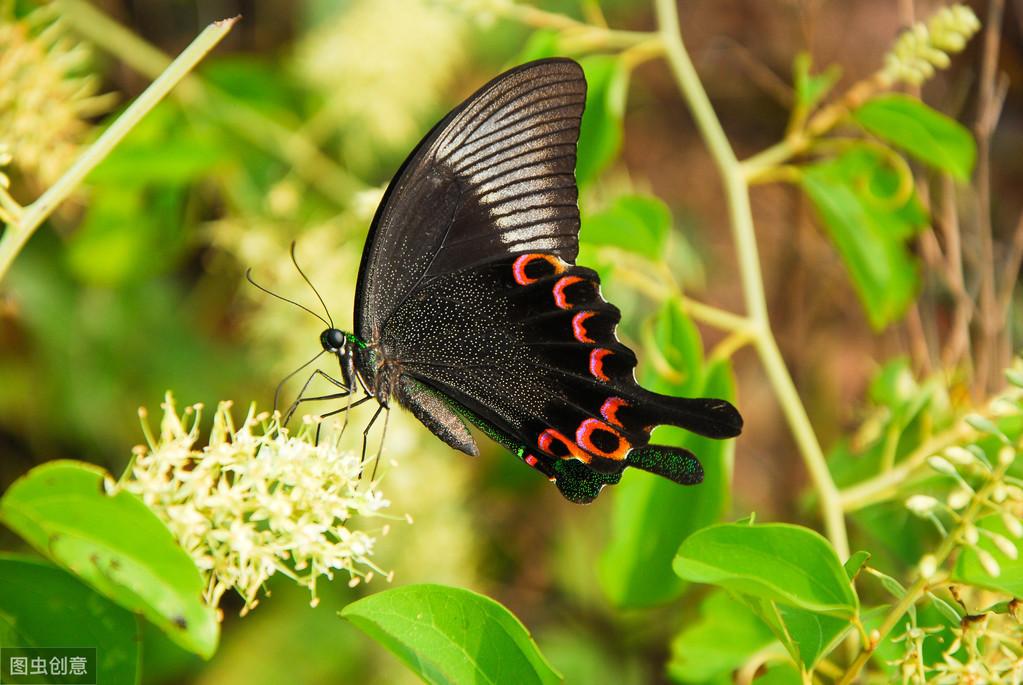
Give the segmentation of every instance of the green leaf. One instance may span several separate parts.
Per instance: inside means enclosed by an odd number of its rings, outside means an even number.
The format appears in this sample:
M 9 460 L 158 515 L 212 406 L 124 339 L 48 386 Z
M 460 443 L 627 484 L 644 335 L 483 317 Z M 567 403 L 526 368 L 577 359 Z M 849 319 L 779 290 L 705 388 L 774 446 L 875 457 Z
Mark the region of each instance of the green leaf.
M 815 206 L 818 214 L 850 273 L 853 284 L 873 326 L 878 330 L 899 318 L 914 298 L 918 280 L 916 262 L 905 242 L 927 223 L 927 218 L 915 195 L 911 179 L 904 178 L 885 165 L 880 153 L 870 148 L 856 146 L 836 158 L 806 167 L 801 177 L 802 187 Z
M 808 671 L 816 667 L 817 663 L 837 647 L 853 627 L 849 620 L 789 607 L 778 605 L 778 610 L 787 632 L 791 639 L 791 645 L 794 650 L 793 657 Z
M 617 198 L 611 206 L 599 212 L 583 216 L 581 236 L 582 241 L 593 245 L 612 246 L 636 253 L 651 260 L 660 260 L 663 256 L 672 224 L 671 212 L 664 202 L 654 196 L 626 195 Z
M 450 685 L 485 683 L 513 683 L 525 685 L 533 683 L 560 683 L 561 679 L 542 655 L 526 629 L 517 618 L 501 605 L 488 597 L 463 589 L 439 585 L 426 584 L 405 586 L 377 593 L 347 605 L 340 613 L 360 629 L 398 656 L 411 670 L 428 683 Z
M 674 681 L 684 683 L 703 683 L 718 677 L 728 675 L 748 661 L 749 657 L 775 641 L 775 637 L 769 628 L 743 604 L 720 589 L 709 594 L 701 605 L 700 619 L 684 628 L 672 641 L 668 671 Z
M 931 108 L 916 98 L 901 94 L 888 94 L 871 99 L 853 111 L 853 117 L 870 132 L 928 164 L 951 174 L 960 181 L 969 181 L 976 157 L 976 144 L 968 129 L 956 121 Z
M 686 447 L 697 455 L 704 467 L 706 477 L 698 487 L 686 488 L 665 479 L 631 469 L 624 474 L 621 483 L 615 488 L 610 537 L 600 559 L 598 570 L 602 589 L 610 600 L 619 607 L 645 607 L 669 601 L 681 594 L 685 584 L 672 570 L 672 561 L 679 546 L 691 533 L 720 520 L 728 506 L 734 449 L 734 441 L 710 440 L 673 427 L 662 427 L 653 435 L 657 443 Z M 734 381 L 728 361 L 720 361 L 708 368 L 706 382 L 692 394 L 730 399 L 734 398 Z M 654 382 L 649 386 L 663 392 L 672 389 Z
M 617 157 L 623 138 L 624 115 L 629 78 L 629 71 L 623 60 L 613 56 L 597 55 L 580 59 L 587 81 L 586 101 L 577 149 L 576 178 L 581 188 L 589 183 Z
M 97 683 L 138 683 L 140 676 L 140 631 L 137 617 L 98 594 L 66 572 L 42 561 L 15 555 L 0 555 L 0 647 L 83 647 L 96 649 Z
M 966 547 L 958 557 L 953 576 L 954 580 L 967 584 L 1004 592 L 1015 597 L 1023 597 L 1023 555 L 1019 555 L 1020 541 L 1012 535 L 1005 525 L 1000 515 L 995 514 L 980 519 L 976 524 L 978 528 L 1000 535 L 1018 549 L 1015 560 L 1004 553 L 988 535 L 980 534 L 977 546 L 992 558 L 998 566 L 998 575 L 990 573 L 981 562 L 980 554 L 975 548 Z
M 822 536 L 810 529 L 788 524 L 765 524 L 752 526 L 736 524 L 719 524 L 698 531 L 690 536 L 680 547 L 674 563 L 675 572 L 685 580 L 716 585 L 737 592 L 807 610 L 843 618 L 851 618 L 857 613 L 858 601 L 847 576 L 832 547 Z
M 808 111 L 817 105 L 830 91 L 841 76 L 841 70 L 835 65 L 830 66 L 826 71 L 815 75 L 810 73 L 812 65 L 812 58 L 808 52 L 800 52 L 793 62 L 794 86 L 796 100 L 795 105 L 803 111 Z
M 215 652 L 220 628 L 214 610 L 202 602 L 203 582 L 198 570 L 186 552 L 179 547 L 167 527 L 136 496 L 123 491 L 108 496 L 104 482 L 107 474 L 98 467 L 74 461 L 54 461 L 35 468 L 14 483 L 0 500 L 0 521 L 20 535 L 41 553 L 72 572 L 99 592 L 124 607 L 140 613 L 165 632 L 182 647 L 207 658 Z
M 850 581 L 855 580 L 861 569 L 871 557 L 870 553 L 864 550 L 860 550 L 851 555 L 843 565 L 843 567 Z
M 650 352 L 661 358 L 675 378 L 653 377 L 645 379 L 657 387 L 652 389 L 662 392 L 674 392 L 681 395 L 694 396 L 703 383 L 703 346 L 699 332 L 692 320 L 685 314 L 679 301 L 671 298 L 663 305 L 654 321 L 650 343 L 653 348 Z

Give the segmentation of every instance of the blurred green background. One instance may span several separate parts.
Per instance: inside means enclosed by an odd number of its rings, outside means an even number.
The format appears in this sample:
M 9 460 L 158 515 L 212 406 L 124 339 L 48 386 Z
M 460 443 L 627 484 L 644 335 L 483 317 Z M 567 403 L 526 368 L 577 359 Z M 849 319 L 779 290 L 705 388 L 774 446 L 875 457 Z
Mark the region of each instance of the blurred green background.
M 26 205 L 54 179 L 81 146 L 149 83 L 161 52 L 174 55 L 212 20 L 241 13 L 243 20 L 174 97 L 157 107 L 31 240 L 0 287 L 0 491 L 34 465 L 55 458 L 87 459 L 119 473 L 142 436 L 135 415 L 139 405 L 155 409 L 168 388 L 182 404 L 230 399 L 269 406 L 276 383 L 319 349 L 320 324 L 301 311 L 261 294 L 243 280 L 246 267 L 266 286 L 308 304 L 313 298 L 287 259 L 289 242 L 342 328 L 349 328 L 356 273 L 368 224 L 386 183 L 411 147 L 447 110 L 503 69 L 543 51 L 545 37 L 497 12 L 486 0 L 303 0 L 298 2 L 110 0 L 90 4 L 103 15 L 54 8 L 68 39 L 92 44 L 90 52 L 58 64 L 29 29 L 7 33 L 0 57 L 0 125 L 17 131 L 12 194 Z M 590 507 L 572 506 L 541 478 L 484 438 L 476 461 L 448 449 L 406 414 L 392 411 L 386 453 L 392 460 L 381 489 L 415 524 L 396 522 L 376 553 L 377 564 L 395 571 L 396 583 L 443 582 L 481 590 L 505 604 L 530 627 L 544 652 L 570 683 L 661 683 L 671 636 L 695 617 L 695 600 L 665 608 L 621 608 L 623 594 L 645 605 L 644 587 L 617 588 L 598 569 L 614 530 L 615 493 L 607 492 Z M 654 59 L 630 65 L 628 79 L 608 75 L 617 65 L 598 56 L 586 64 L 592 87 L 628 87 L 622 103 L 613 97 L 581 149 L 584 262 L 601 270 L 607 297 L 623 310 L 622 337 L 640 352 L 640 376 L 657 381 L 647 342 L 664 334 L 664 316 L 622 276 L 657 263 L 700 300 L 741 312 L 742 302 L 719 179 L 663 62 Z M 787 85 L 794 55 L 807 49 L 817 65 L 841 64 L 846 85 L 872 72 L 904 22 L 905 4 L 884 0 L 699 0 L 680 3 L 683 35 L 737 153 L 747 156 L 781 139 L 788 115 Z M 815 226 L 806 200 L 791 186 L 755 188 L 753 200 L 772 321 L 817 432 L 826 446 L 863 419 L 862 397 L 879 362 L 908 348 L 903 324 L 873 334 L 837 255 Z M 353 591 L 335 581 L 313 610 L 304 591 L 286 583 L 271 584 L 272 595 L 244 619 L 227 603 L 222 648 L 209 665 L 185 655 L 153 634 L 144 654 L 148 683 L 396 683 L 412 681 L 401 665 L 334 614 L 347 601 L 384 584 L 379 580 Z M 732 508 L 768 520 L 813 517 L 798 494 L 806 478 L 755 355 L 744 349 L 734 358 L 738 403 L 748 426 L 736 446 Z M 587 233 L 588 221 L 631 194 L 657 195 L 670 210 L 670 233 L 639 261 Z M 1023 98 L 1010 86 L 992 148 L 993 223 L 1009 232 L 1023 204 Z M 966 120 L 979 57 L 974 44 L 952 69 L 927 85 L 928 102 Z M 1007 3 L 1001 65 L 1014 85 L 1023 78 L 1022 3 Z M 643 0 L 603 0 L 599 6 L 612 27 L 652 28 L 652 8 Z M 43 106 L 3 109 L 4 90 L 33 88 Z M 538 4 L 575 17 L 594 17 L 596 2 L 569 0 Z M 34 7 L 20 0 L 0 20 L 11 24 Z M 721 340 L 719 332 L 704 330 L 706 348 Z M 103 22 L 111 19 L 130 30 L 122 35 Z M 353 420 L 369 419 L 368 405 Z M 88 93 L 75 88 L 90 77 Z

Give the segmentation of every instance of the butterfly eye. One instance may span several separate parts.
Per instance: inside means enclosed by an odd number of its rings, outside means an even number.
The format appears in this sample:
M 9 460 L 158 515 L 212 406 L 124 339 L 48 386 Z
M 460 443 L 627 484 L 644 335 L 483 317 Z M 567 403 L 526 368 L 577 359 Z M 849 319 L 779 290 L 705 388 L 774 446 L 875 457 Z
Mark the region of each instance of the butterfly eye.
M 338 352 L 343 349 L 347 341 L 345 334 L 337 328 L 330 328 L 325 330 L 321 333 L 320 340 L 322 346 L 325 351 L 332 352 Z

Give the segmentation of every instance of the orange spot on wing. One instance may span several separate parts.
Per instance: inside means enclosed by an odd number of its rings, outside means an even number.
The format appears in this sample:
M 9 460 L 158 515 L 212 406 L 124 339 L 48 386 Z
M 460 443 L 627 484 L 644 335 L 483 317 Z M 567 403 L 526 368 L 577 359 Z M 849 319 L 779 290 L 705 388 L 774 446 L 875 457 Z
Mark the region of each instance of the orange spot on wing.
M 580 276 L 564 276 L 557 281 L 554 286 L 553 291 L 555 302 L 560 309 L 570 309 L 573 305 L 568 302 L 564 291 L 569 285 L 584 281 Z
M 629 403 L 624 399 L 616 397 L 609 397 L 603 404 L 600 409 L 600 414 L 610 423 L 620 427 L 624 426 L 617 416 L 617 412 L 620 408 L 629 406 Z
M 541 450 L 557 458 L 565 459 L 574 457 L 588 464 L 591 459 L 590 455 L 583 451 L 560 432 L 552 428 L 548 428 L 541 433 L 538 439 L 538 445 Z M 550 448 L 555 441 L 563 445 L 569 454 L 558 457 Z
M 514 279 L 520 285 L 526 286 L 533 283 L 539 279 L 529 277 L 526 273 L 526 267 L 532 262 L 539 259 L 546 261 L 554 267 L 554 273 L 561 273 L 565 268 L 564 263 L 554 255 L 539 253 L 528 253 L 520 256 L 516 259 L 512 266 Z
M 605 458 L 619 460 L 624 458 L 631 447 L 630 443 L 616 431 L 608 425 L 594 418 L 588 418 L 581 423 L 576 433 L 576 441 L 579 446 L 592 453 Z M 616 446 L 613 450 L 607 451 L 601 449 L 592 442 L 593 431 L 602 431 L 611 434 L 617 441 Z
M 589 369 L 592 375 L 602 381 L 610 381 L 609 377 L 605 373 L 603 368 L 604 358 L 609 355 L 613 354 L 612 350 L 604 348 L 595 348 L 590 352 Z
M 583 343 L 594 343 L 595 341 L 589 337 L 584 326 L 586 320 L 596 315 L 596 312 L 590 311 L 582 311 L 574 315 L 572 322 L 573 333 L 576 340 Z

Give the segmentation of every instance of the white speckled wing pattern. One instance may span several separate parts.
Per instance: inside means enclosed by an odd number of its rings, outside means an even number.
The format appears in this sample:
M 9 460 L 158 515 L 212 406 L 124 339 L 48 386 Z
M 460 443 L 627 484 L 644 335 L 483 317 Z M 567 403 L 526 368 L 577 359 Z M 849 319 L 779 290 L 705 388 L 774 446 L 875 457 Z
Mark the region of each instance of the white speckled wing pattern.
M 578 252 L 579 217 L 574 173 L 578 132 L 585 102 L 586 83 L 580 66 L 570 59 L 541 60 L 510 70 L 484 86 L 437 125 L 411 154 L 388 188 L 371 228 L 360 269 L 355 306 L 356 334 L 368 342 L 378 338 L 387 318 L 409 294 L 429 279 L 506 256 L 533 251 L 546 251 L 572 263 Z

